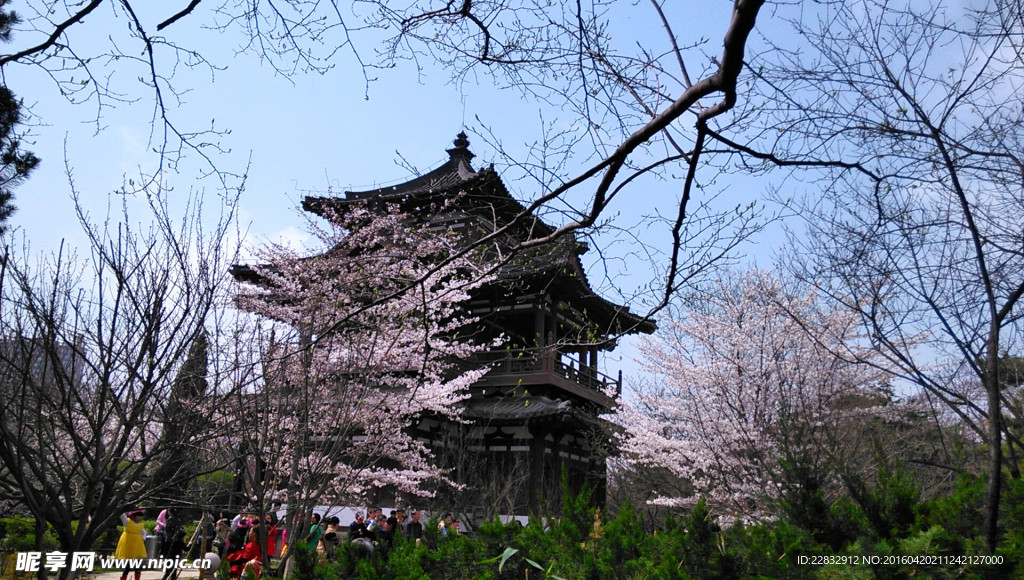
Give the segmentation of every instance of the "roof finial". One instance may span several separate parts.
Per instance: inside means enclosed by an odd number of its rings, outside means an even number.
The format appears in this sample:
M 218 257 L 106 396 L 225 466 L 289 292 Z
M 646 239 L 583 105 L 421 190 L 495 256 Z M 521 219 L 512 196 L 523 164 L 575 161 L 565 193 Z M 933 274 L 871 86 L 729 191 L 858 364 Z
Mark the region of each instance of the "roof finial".
M 456 138 L 453 142 L 454 148 L 446 150 L 452 159 L 457 158 L 471 159 L 475 155 L 468 150 L 469 142 L 466 134 L 460 131 Z

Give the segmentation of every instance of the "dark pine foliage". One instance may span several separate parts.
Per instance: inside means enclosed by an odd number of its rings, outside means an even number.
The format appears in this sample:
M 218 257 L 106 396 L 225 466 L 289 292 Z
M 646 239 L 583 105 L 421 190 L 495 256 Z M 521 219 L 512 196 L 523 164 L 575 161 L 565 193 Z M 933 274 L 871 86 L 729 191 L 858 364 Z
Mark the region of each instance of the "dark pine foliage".
M 22 103 L 6 85 L 0 85 L 0 233 L 6 230 L 8 220 L 16 209 L 13 203 L 13 189 L 26 179 L 39 163 L 39 158 L 31 152 L 24 150 L 17 129 L 22 120 Z M 12 27 L 19 22 L 19 18 L 15 12 L 5 9 L 10 0 L 0 0 L 0 41 L 6 42 L 10 40 Z

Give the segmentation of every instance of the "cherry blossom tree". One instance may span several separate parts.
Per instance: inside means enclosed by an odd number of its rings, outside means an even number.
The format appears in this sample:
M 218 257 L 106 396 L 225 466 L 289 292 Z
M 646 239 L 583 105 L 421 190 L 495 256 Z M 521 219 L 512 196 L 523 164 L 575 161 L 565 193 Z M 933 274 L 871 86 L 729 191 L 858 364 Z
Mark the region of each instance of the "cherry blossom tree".
M 283 246 L 267 246 L 258 257 L 266 265 L 235 268 L 235 275 L 248 283 L 235 296 L 239 307 L 260 316 L 254 331 L 262 354 L 263 384 L 249 394 L 240 395 L 239 410 L 251 424 L 245 450 L 250 460 L 245 470 L 251 491 L 261 496 L 285 495 L 290 508 L 309 508 L 317 504 L 359 501 L 385 492 L 429 495 L 432 486 L 450 483 L 429 449 L 413 432 L 420 417 L 437 416 L 458 421 L 460 400 L 467 396 L 467 388 L 486 371 L 459 363 L 486 346 L 466 329 L 473 320 L 460 309 L 470 290 L 488 279 L 474 255 L 450 262 L 444 258 L 455 250 L 456 238 L 449 232 L 417 224 L 396 209 L 353 205 L 341 215 L 332 214 L 327 229 L 316 229 L 324 249 L 309 257 Z
M 790 266 L 799 278 L 816 286 L 835 303 L 859 313 L 864 332 L 885 355 L 888 366 L 975 433 L 988 455 L 983 530 L 989 550 L 994 552 L 1000 536 L 998 520 L 1006 475 L 1016 481 L 1021 476 L 1013 458 L 1024 453 L 1024 441 L 1007 428 L 1008 410 L 1002 358 L 1020 351 L 1024 256 L 1020 224 L 1024 221 L 1024 161 L 1020 154 L 1024 136 L 1022 85 L 1024 81 L 1024 4 L 1016 0 L 993 0 L 975 3 L 862 1 L 824 4 L 792 21 L 793 35 L 808 40 L 808 50 L 796 52 L 779 46 L 772 52 L 782 58 L 753 64 L 769 107 L 740 106 L 752 123 L 744 157 L 750 167 L 766 162 L 819 167 L 818 187 L 786 204 L 800 217 Z
M 827 475 L 835 450 L 836 425 L 854 417 L 878 412 L 886 397 L 882 389 L 885 373 L 865 363 L 878 358 L 872 350 L 862 347 L 856 332 L 858 318 L 841 310 L 822 308 L 815 294 L 795 292 L 770 273 L 753 271 L 734 279 L 719 279 L 706 295 L 692 297 L 685 310 L 668 318 L 658 336 L 647 341 L 642 349 L 645 367 L 657 377 L 655 388 L 643 390 L 625 404 L 623 449 L 637 462 L 664 468 L 691 485 L 694 493 L 688 497 L 661 496 L 656 502 L 672 505 L 685 505 L 703 496 L 721 512 L 744 518 L 757 518 L 772 514 L 771 503 L 783 495 L 790 474 L 798 470 Z

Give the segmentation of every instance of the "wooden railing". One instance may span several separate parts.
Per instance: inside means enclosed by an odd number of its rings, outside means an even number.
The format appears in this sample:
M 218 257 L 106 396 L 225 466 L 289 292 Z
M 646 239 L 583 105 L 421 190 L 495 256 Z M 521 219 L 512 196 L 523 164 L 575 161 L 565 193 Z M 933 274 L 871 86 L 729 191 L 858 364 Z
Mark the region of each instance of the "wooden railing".
M 617 380 L 569 358 L 563 358 L 557 350 L 550 348 L 513 349 L 473 354 L 471 361 L 476 364 L 491 366 L 490 374 L 515 375 L 543 372 L 551 372 L 582 386 L 601 391 L 612 388 L 617 394 L 621 387 L 621 375 Z

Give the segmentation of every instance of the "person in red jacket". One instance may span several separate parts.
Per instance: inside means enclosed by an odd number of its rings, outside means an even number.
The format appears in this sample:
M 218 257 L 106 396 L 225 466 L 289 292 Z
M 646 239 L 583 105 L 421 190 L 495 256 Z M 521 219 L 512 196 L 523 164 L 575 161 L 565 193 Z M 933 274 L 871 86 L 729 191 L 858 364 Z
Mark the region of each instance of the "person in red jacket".
M 266 531 L 266 549 L 265 553 L 268 559 L 268 564 L 273 562 L 272 558 L 278 555 L 278 548 L 279 538 L 281 531 L 276 527 L 276 523 L 269 513 L 264 518 L 264 527 Z
M 252 569 L 258 578 L 260 574 L 262 563 L 262 554 L 257 531 L 254 527 L 249 533 L 246 543 L 241 550 L 228 555 L 227 559 L 231 565 L 230 568 L 230 576 L 233 578 L 240 578 L 246 568 Z

